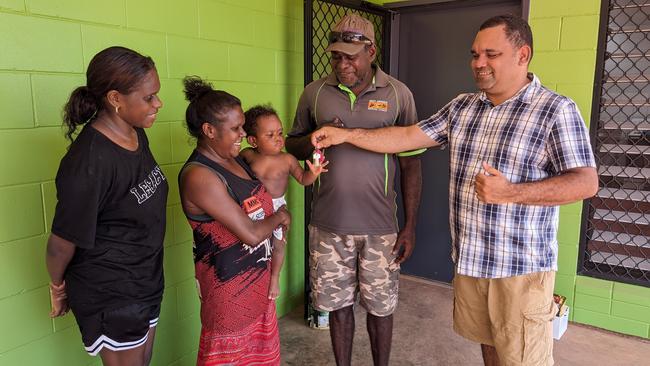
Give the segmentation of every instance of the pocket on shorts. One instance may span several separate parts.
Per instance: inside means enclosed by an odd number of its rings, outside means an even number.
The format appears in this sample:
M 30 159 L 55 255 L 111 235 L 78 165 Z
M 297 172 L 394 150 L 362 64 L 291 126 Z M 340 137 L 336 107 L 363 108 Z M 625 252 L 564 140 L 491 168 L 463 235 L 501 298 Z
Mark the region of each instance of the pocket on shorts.
M 327 288 L 331 287 L 336 278 L 334 275 L 340 271 L 335 262 L 328 259 L 329 258 L 318 257 L 318 259 L 312 261 L 310 265 L 310 275 L 312 291 L 318 292 L 320 294 Z
M 540 290 L 544 288 L 545 274 L 545 272 L 535 272 L 524 275 L 525 280 L 529 283 L 528 284 L 529 289 L 535 289 Z
M 551 300 L 551 302 L 539 308 L 525 312 L 523 313 L 524 321 L 523 327 L 524 333 L 524 337 L 523 364 L 530 365 L 544 364 L 543 361 L 552 356 L 552 337 L 551 333 L 552 321 L 557 311 L 556 305 Z

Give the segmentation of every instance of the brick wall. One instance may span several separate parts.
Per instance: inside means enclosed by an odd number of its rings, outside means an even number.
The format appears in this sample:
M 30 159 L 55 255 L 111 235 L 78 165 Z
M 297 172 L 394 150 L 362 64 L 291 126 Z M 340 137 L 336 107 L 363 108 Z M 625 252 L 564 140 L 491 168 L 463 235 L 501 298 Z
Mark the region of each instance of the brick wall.
M 54 179 L 59 161 L 67 147 L 61 127 L 61 109 L 72 89 L 85 83 L 85 66 L 96 52 L 110 45 L 123 45 L 150 56 L 156 62 L 162 85 L 160 94 L 164 105 L 154 126 L 147 131 L 154 154 L 168 178 L 170 189 L 167 212 L 168 226 L 165 242 L 165 266 L 166 286 L 154 355 L 154 365 L 194 365 L 199 332 L 198 301 L 194 284 L 190 230 L 180 209 L 176 174 L 194 146 L 183 126 L 185 106 L 180 79 L 186 75 L 195 74 L 209 79 L 215 85 L 241 98 L 245 107 L 258 103 L 273 102 L 286 126 L 290 126 L 294 108 L 302 88 L 302 0 L 120 0 L 112 2 L 93 0 L 0 0 L 0 172 L 0 270 L 0 365 L 78 365 L 99 364 L 99 359 L 86 356 L 72 315 L 54 320 L 49 319 L 48 277 L 44 263 L 45 245 L 56 201 Z M 303 212 L 302 189 L 293 182 L 288 196 L 294 221 L 281 284 L 284 293 L 279 302 L 279 312 L 283 313 L 302 302 L 303 281 Z

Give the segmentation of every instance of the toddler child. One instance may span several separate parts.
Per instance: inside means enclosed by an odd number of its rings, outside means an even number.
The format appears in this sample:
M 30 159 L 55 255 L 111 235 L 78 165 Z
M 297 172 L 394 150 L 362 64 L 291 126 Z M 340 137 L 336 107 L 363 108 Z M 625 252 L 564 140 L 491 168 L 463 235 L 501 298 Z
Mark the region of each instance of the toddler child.
M 264 185 L 273 199 L 274 211 L 286 204 L 284 195 L 288 186 L 289 175 L 293 176 L 301 185 L 306 186 L 312 184 L 322 172 L 327 172 L 324 168 L 329 162 L 319 161 L 314 164 L 306 160 L 309 170 L 305 171 L 294 156 L 282 151 L 284 147 L 284 140 L 282 124 L 275 110 L 269 106 L 262 106 L 258 105 L 251 108 L 245 112 L 245 122 L 243 127 L 247 135 L 247 140 L 252 148 L 246 148 L 239 153 L 250 166 L 257 177 Z M 285 233 L 281 227 L 274 230 L 273 250 L 271 260 L 271 282 L 268 297 L 275 300 L 279 295 L 279 279 L 280 271 L 284 258 L 284 248 L 286 244 Z

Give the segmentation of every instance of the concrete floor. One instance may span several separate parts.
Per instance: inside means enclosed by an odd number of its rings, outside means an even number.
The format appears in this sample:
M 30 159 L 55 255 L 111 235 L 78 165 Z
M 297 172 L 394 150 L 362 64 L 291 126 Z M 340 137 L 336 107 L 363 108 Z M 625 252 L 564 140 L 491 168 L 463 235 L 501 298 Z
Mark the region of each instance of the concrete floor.
M 406 276 L 401 276 L 400 301 L 395 317 L 391 365 L 415 365 L 419 366 L 450 365 L 483 365 L 479 346 L 455 334 L 452 329 L 452 292 L 451 288 Z M 554 357 L 557 365 L 619 366 L 650 365 L 650 341 L 621 335 L 585 326 L 571 323 L 560 341 L 554 341 Z M 283 365 L 334 365 L 328 330 L 318 330 L 307 327 L 303 320 L 303 311 L 301 307 L 279 320 Z M 356 328 L 352 362 L 353 366 L 373 365 L 367 333 L 365 329 L 365 311 L 357 306 L 356 313 Z

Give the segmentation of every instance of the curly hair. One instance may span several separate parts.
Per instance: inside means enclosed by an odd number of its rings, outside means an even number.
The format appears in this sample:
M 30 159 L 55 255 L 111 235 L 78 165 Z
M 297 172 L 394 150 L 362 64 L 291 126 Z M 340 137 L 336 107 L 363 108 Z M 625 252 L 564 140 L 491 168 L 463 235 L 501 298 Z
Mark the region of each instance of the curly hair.
M 248 136 L 256 136 L 257 130 L 257 124 L 259 117 L 274 116 L 278 117 L 278 115 L 274 108 L 269 105 L 257 105 L 250 108 L 244 113 L 245 117 L 245 122 L 243 127 Z

